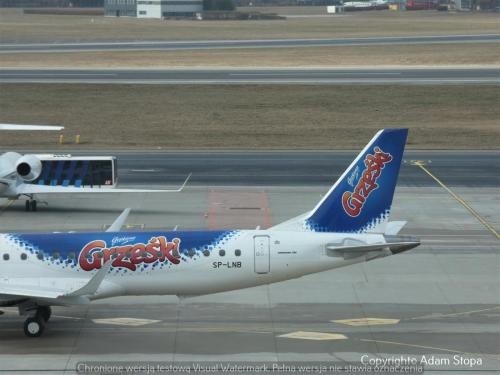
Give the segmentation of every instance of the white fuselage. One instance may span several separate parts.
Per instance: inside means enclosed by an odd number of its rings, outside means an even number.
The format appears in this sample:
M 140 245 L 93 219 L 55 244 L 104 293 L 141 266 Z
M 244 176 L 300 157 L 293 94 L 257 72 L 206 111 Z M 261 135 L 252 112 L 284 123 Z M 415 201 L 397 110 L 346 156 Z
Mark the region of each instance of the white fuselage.
M 372 244 L 385 242 L 382 234 L 347 234 L 253 230 L 234 231 L 224 240 L 218 241 L 206 249 L 190 253 L 190 249 L 183 248 L 183 244 L 188 244 L 190 234 L 195 232 L 168 232 L 162 233 L 167 239 L 180 238 L 178 264 L 156 261 L 146 265 L 144 260 L 149 258 L 145 256 L 135 258 L 135 271 L 125 267 L 112 267 L 92 300 L 123 295 L 176 295 L 183 296 L 207 294 L 250 287 L 277 282 L 361 262 L 369 258 L 365 254 L 347 259 L 337 254 L 327 251 L 326 244 L 340 243 L 347 238 Z M 75 248 L 75 263 L 50 259 L 40 259 L 35 244 L 25 245 L 18 239 L 0 235 L 1 254 L 8 254 L 9 260 L 0 259 L 0 278 L 6 283 L 13 285 L 37 285 L 65 289 L 77 289 L 86 283 L 98 269 L 86 271 L 80 266 L 84 256 L 79 248 Z M 134 243 L 135 233 L 102 234 L 92 233 L 84 240 L 89 242 L 107 235 L 103 240 L 108 244 L 115 243 L 115 239 L 121 237 Z M 61 243 L 67 244 L 71 234 L 62 234 Z M 93 257 L 93 263 L 105 264 L 103 258 Z M 157 232 L 150 236 L 160 236 Z M 54 234 L 56 243 L 58 234 Z M 13 297 L 4 297 L 10 301 Z

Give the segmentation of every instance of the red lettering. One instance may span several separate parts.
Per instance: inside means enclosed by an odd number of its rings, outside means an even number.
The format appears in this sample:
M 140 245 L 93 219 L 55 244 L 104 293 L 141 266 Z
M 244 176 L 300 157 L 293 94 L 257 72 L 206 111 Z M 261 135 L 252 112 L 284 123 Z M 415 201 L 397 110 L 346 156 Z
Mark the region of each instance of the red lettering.
M 102 249 L 106 247 L 106 243 L 100 240 L 96 240 L 87 244 L 82 250 L 79 256 L 79 263 L 81 268 L 86 271 L 91 271 L 94 269 L 99 269 L 102 265 L 102 261 L 98 258 L 97 253 Z M 89 257 L 93 260 L 89 262 Z
M 355 187 L 353 192 L 346 191 L 342 196 L 342 205 L 345 211 L 349 216 L 354 217 L 359 215 L 370 193 L 379 187 L 376 182 L 386 164 L 394 159 L 389 153 L 385 153 L 378 147 L 374 147 L 374 155 L 370 154 L 367 155 L 364 162 L 366 168 L 363 172 L 358 182 Z
M 151 238 L 147 244 L 138 243 L 133 245 L 127 245 L 108 248 L 105 241 L 97 240 L 92 241 L 85 245 L 79 255 L 79 264 L 82 269 L 86 271 L 90 271 L 101 268 L 103 264 L 112 259 L 112 267 L 117 267 L 126 268 L 132 271 L 137 269 L 137 264 L 146 263 L 153 263 L 156 261 L 164 262 L 167 260 L 174 264 L 180 264 L 180 256 L 179 251 L 180 239 L 176 238 L 170 242 L 163 236 Z

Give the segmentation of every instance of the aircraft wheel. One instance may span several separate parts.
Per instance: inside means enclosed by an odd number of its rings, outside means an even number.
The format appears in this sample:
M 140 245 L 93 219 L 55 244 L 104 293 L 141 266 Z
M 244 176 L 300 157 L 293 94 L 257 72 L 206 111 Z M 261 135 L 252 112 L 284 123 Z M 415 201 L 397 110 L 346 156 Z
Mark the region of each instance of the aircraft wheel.
M 30 211 L 31 207 L 30 202 L 31 201 L 27 200 L 25 202 L 25 211 L 28 211 L 26 212 Z
M 51 316 L 51 307 L 49 306 L 40 306 L 37 310 L 37 316 L 39 316 L 46 322 L 48 322 Z
M 32 200 L 30 204 L 31 206 L 31 211 L 37 211 L 37 202 L 36 200 Z
M 41 336 L 44 331 L 45 327 L 45 322 L 42 317 L 37 315 L 38 316 L 28 318 L 25 320 L 24 327 L 24 332 L 26 336 L 31 337 L 37 337 Z

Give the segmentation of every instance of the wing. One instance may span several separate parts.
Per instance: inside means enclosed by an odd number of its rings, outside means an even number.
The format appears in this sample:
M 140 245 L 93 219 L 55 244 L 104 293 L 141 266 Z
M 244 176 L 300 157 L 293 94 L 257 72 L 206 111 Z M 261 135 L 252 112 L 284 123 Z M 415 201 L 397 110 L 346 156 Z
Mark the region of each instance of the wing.
M 65 128 L 62 126 L 58 126 L 36 125 L 28 125 L 8 124 L 0 124 L 0 130 L 30 131 L 36 130 L 37 131 L 57 131 L 62 130 Z
M 178 189 L 127 189 L 105 188 L 106 187 L 98 188 L 73 187 L 57 186 L 52 186 L 29 184 L 21 184 L 16 187 L 16 193 L 20 195 L 27 194 L 40 194 L 63 193 L 94 193 L 98 194 L 103 193 L 169 193 L 180 192 L 184 189 L 192 174 L 190 173 L 184 182 Z
M 15 284 L 16 280 L 12 279 L 7 283 L 0 283 L 0 296 L 5 297 L 28 297 L 31 299 L 57 300 L 61 303 L 84 303 L 89 301 L 89 297 L 95 295 L 107 274 L 111 266 L 111 261 L 109 261 L 100 269 L 82 286 L 82 280 L 78 279 L 72 280 L 64 279 L 65 285 L 74 284 L 73 288 L 67 289 L 50 287 L 37 285 L 34 282 L 33 285 L 27 284 Z M 58 279 L 52 279 L 56 285 Z
M 126 208 L 115 220 L 106 231 L 107 232 L 120 232 L 122 227 L 126 221 L 129 215 L 131 209 L 130 208 Z
M 109 193 L 139 193 L 168 192 L 178 192 L 181 190 L 155 190 L 147 189 L 143 190 L 139 189 L 126 189 L 104 188 L 85 188 L 57 186 L 52 186 L 29 184 L 22 184 L 17 186 L 16 190 L 17 194 L 41 194 L 64 193 L 92 193 L 96 194 Z
M 0 285 L 0 295 L 7 296 L 23 297 L 55 299 L 64 294 L 64 290 L 53 288 L 40 288 L 39 286 L 31 285 L 14 285 L 2 283 Z

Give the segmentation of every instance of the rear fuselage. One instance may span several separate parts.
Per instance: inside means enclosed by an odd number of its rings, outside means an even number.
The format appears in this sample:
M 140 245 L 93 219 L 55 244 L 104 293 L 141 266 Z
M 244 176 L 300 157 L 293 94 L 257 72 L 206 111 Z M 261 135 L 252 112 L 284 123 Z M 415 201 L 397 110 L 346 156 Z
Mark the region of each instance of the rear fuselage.
M 93 233 L 0 234 L 1 255 L 0 264 L 0 275 L 5 282 L 45 286 L 56 285 L 75 289 L 86 283 L 106 263 L 111 261 L 111 269 L 93 299 L 124 295 L 199 295 L 244 288 L 296 278 L 308 274 L 344 266 L 366 260 L 364 255 L 347 260 L 326 250 L 326 244 L 339 243 L 347 238 L 372 243 L 384 242 L 384 236 L 376 234 L 347 234 L 253 230 L 233 231 L 196 231 Z

